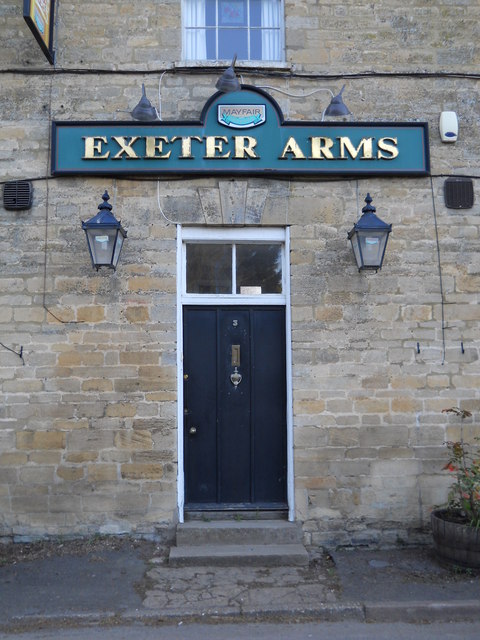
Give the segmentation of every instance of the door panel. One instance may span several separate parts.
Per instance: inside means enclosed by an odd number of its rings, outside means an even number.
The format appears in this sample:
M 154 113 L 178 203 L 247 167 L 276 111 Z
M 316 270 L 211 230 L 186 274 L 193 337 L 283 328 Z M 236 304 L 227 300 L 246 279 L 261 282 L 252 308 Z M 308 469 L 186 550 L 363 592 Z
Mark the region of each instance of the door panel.
M 285 367 L 285 311 L 283 307 L 184 307 L 185 437 L 185 468 L 186 504 L 216 508 L 220 506 L 251 507 L 286 506 L 286 390 Z
M 253 382 L 252 388 L 253 398 L 252 405 L 254 413 L 253 422 L 256 426 L 254 433 L 254 445 L 253 450 L 255 458 L 254 471 L 254 480 L 257 500 L 264 501 L 285 499 L 286 491 L 286 380 L 285 347 L 286 343 L 284 309 L 273 309 L 265 308 L 261 314 L 253 314 L 253 333 L 255 340 L 252 346 L 253 358 L 255 365 L 252 372 Z
M 218 391 L 217 435 L 218 443 L 219 503 L 239 503 L 251 501 L 250 489 L 251 463 L 251 434 L 250 413 L 251 391 L 249 341 L 249 311 L 244 309 L 218 309 L 218 344 L 219 362 L 217 387 Z M 231 380 L 231 375 L 235 373 L 235 368 L 232 364 L 232 344 L 237 347 L 240 354 L 240 365 L 236 370 L 242 377 L 241 381 L 236 387 Z
M 215 466 L 212 462 L 212 454 L 217 448 L 216 436 L 217 370 L 216 362 L 217 346 L 216 333 L 214 329 L 216 325 L 216 310 L 205 307 L 201 311 L 185 310 L 184 321 L 184 393 L 185 397 L 184 414 L 185 477 L 195 480 L 188 484 L 187 499 L 193 502 L 215 502 L 217 498 L 217 474 Z

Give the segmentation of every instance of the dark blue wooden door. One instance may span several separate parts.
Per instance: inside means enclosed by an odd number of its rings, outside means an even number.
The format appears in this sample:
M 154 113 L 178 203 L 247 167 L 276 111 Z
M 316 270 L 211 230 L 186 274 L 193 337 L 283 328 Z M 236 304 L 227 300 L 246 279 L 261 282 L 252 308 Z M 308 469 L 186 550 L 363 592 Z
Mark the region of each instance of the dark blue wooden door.
M 184 400 L 185 503 L 187 508 L 266 508 L 286 508 L 286 376 L 285 353 L 285 307 L 203 307 L 184 307 Z

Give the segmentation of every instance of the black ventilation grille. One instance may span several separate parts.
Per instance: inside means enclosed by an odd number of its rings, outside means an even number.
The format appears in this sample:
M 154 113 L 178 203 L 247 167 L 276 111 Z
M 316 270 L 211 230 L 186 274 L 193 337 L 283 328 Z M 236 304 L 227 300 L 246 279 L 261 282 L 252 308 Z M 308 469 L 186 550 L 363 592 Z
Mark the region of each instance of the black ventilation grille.
M 12 210 L 21 210 L 30 209 L 32 205 L 32 200 L 33 190 L 32 183 L 28 181 L 13 181 L 5 184 L 4 186 L 3 201 L 5 209 Z
M 474 198 L 473 181 L 468 178 L 448 178 L 444 184 L 444 189 L 445 205 L 447 208 L 458 209 L 465 209 L 472 208 L 474 203 Z

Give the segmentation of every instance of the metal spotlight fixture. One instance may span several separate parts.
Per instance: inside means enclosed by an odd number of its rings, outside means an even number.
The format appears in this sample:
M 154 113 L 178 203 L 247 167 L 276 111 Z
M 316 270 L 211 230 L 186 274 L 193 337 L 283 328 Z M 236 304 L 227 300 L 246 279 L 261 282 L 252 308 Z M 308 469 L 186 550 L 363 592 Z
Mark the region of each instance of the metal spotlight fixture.
M 392 229 L 392 225 L 384 222 L 375 215 L 376 208 L 371 205 L 372 199 L 368 192 L 365 199 L 366 205 L 363 209 L 361 217 L 348 234 L 356 260 L 359 271 L 368 270 L 378 271 L 382 266 L 386 247 L 389 235 Z
M 224 71 L 222 75 L 218 80 L 215 86 L 220 91 L 226 93 L 233 92 L 241 90 L 241 85 L 236 76 L 234 68 L 237 57 L 237 54 L 235 54 L 231 65 Z
M 145 121 L 149 121 L 158 120 L 158 114 L 156 108 L 152 105 L 150 101 L 146 96 L 145 86 L 146 85 L 142 84 L 142 96 L 139 102 L 130 113 L 132 117 L 136 120 Z
M 332 97 L 331 101 L 328 107 L 324 110 L 323 116 L 335 116 L 337 117 L 350 115 L 351 113 L 343 101 L 342 94 L 344 90 L 346 85 L 344 85 L 340 91 L 336 96 Z
M 117 265 L 124 240 L 127 236 L 127 232 L 111 212 L 113 207 L 108 203 L 109 196 L 106 190 L 102 197 L 103 201 L 98 207 L 100 212 L 86 222 L 82 222 L 82 228 L 85 232 L 93 267 L 98 271 L 102 267 L 107 267 L 115 270 Z

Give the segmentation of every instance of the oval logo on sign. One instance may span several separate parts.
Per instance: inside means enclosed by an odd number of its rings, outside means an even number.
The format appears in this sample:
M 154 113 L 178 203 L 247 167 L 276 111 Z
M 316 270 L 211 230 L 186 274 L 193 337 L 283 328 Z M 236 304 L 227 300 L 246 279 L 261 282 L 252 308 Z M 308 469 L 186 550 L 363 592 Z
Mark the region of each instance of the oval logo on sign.
M 251 128 L 263 124 L 266 120 L 266 105 L 262 104 L 228 105 L 220 105 L 218 107 L 218 122 L 222 125 L 230 128 L 241 129 Z

